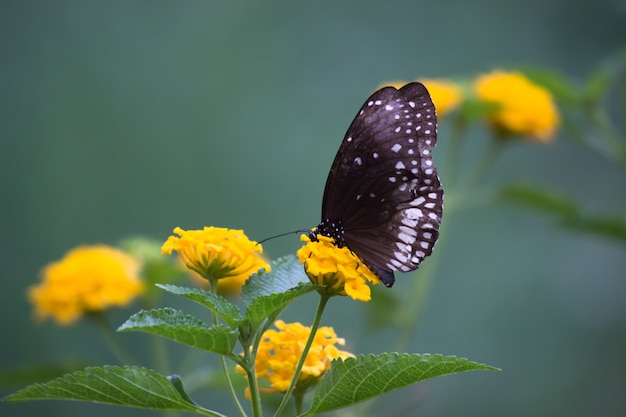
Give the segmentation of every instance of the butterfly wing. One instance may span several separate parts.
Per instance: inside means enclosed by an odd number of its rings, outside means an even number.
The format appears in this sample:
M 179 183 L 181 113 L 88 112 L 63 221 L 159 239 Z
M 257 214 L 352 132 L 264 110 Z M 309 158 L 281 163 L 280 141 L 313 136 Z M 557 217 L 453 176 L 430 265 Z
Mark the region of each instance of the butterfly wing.
M 322 222 L 318 228 L 323 235 L 330 223 L 343 225 L 343 242 L 390 287 L 393 283 L 393 270 L 408 271 L 416 269 L 425 257 L 430 254 L 437 239 L 442 212 L 443 192 L 431 155 L 431 148 L 435 146 L 437 125 L 435 108 L 425 87 L 419 83 L 410 83 L 398 90 L 388 86 L 377 91 L 365 102 L 350 126 L 332 165 L 325 188 L 322 209 Z

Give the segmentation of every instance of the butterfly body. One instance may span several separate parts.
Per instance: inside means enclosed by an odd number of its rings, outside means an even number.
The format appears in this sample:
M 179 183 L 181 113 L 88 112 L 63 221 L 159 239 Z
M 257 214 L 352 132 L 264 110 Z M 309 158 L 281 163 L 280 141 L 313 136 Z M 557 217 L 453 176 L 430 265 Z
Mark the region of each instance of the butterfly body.
M 332 165 L 325 188 L 322 206 L 322 220 L 310 237 L 314 239 L 316 233 L 333 238 L 337 247 L 346 246 L 352 251 L 389 287 L 395 282 L 393 271 L 406 272 L 417 269 L 425 257 L 430 255 L 438 237 L 443 207 L 443 192 L 431 155 L 437 136 L 437 120 L 434 106 L 426 89 L 421 83 L 410 83 L 398 90 L 392 87 L 385 87 L 373 93 L 360 109 L 347 132 Z

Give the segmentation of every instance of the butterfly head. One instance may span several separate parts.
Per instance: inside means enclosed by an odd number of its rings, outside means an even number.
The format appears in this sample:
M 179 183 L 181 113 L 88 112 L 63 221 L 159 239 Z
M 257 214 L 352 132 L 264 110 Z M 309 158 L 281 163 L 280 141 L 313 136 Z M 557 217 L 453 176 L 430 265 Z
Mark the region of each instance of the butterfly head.
M 344 238 L 344 228 L 341 220 L 324 219 L 314 230 L 309 233 L 309 239 L 314 242 L 318 241 L 317 234 L 332 238 L 334 241 L 334 245 L 340 248 L 344 247 L 346 244 Z

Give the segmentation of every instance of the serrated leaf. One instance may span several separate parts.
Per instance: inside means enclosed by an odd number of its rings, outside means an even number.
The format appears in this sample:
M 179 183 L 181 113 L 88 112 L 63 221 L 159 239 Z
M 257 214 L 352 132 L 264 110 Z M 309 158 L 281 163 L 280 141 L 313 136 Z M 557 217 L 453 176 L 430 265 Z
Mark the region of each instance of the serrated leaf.
M 197 348 L 224 355 L 231 354 L 235 346 L 239 333 L 223 325 L 208 326 L 200 320 L 192 316 L 171 308 L 164 308 L 152 310 L 143 310 L 130 317 L 126 322 L 119 327 L 117 331 L 141 331 L 157 335 Z
M 565 196 L 554 191 L 530 184 L 516 184 L 514 185 L 508 185 L 502 188 L 499 193 L 500 199 L 506 202 L 525 206 L 552 214 L 557 214 L 561 216 L 575 216 L 579 211 L 578 204 L 573 200 Z
M 85 401 L 106 404 L 162 410 L 171 410 L 185 412 L 193 412 L 215 417 L 223 417 L 219 413 L 205 409 L 185 399 L 166 377 L 145 368 L 128 366 L 124 367 L 106 366 L 102 367 L 92 367 L 57 378 L 49 382 L 31 385 L 19 391 L 4 398 L 4 400 L 16 402 L 21 401 L 52 399 Z
M 275 293 L 281 293 L 297 286 L 301 283 L 308 283 L 309 280 L 305 273 L 302 265 L 294 255 L 290 255 L 276 259 L 271 264 L 271 272 L 267 272 L 263 269 L 258 273 L 251 276 L 242 288 L 241 297 L 246 305 L 250 305 L 255 297 L 269 295 Z
M 208 308 L 213 311 L 227 323 L 232 328 L 236 328 L 243 319 L 240 312 L 239 308 L 222 297 L 218 295 L 205 290 L 166 284 L 157 284 L 157 286 L 171 293 L 182 296 L 198 303 Z
M 281 311 L 288 305 L 298 297 L 319 288 L 319 286 L 314 285 L 309 282 L 300 284 L 296 287 L 280 293 L 275 293 L 264 296 L 258 296 L 252 300 L 251 304 L 247 308 L 245 317 L 249 322 L 253 329 L 256 329 L 263 320 L 269 316 Z
M 346 407 L 358 402 L 366 400 L 396 389 L 435 377 L 473 370 L 498 370 L 496 368 L 453 356 L 408 354 L 386 353 L 378 355 L 360 355 L 355 358 L 334 361 L 331 367 L 315 390 L 311 408 L 303 415 L 311 415 Z

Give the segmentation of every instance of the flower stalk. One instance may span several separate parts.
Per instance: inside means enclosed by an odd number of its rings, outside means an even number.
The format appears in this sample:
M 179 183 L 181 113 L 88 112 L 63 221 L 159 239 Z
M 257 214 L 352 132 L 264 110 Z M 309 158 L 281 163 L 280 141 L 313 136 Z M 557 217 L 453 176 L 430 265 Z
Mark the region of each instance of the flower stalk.
M 297 384 L 304 364 L 320 324 L 324 309 L 330 297 L 327 293 L 320 291 L 320 296 L 313 323 L 311 327 L 309 336 L 303 350 L 295 370 L 295 372 L 289 387 L 285 393 L 281 402 L 274 415 L 274 417 L 279 417 L 283 411 Z M 296 406 L 298 406 L 298 402 L 296 399 Z M 300 398 L 300 408 L 302 404 Z

